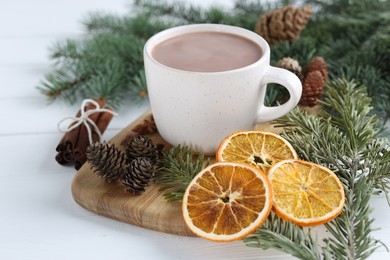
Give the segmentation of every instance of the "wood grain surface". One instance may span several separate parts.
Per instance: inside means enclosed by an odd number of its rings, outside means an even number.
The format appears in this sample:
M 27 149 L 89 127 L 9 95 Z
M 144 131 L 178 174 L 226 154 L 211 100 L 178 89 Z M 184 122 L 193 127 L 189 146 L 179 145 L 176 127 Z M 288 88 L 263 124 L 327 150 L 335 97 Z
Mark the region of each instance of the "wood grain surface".
M 187 227 L 182 216 L 181 205 L 179 202 L 172 203 L 165 200 L 157 184 L 151 184 L 142 195 L 134 196 L 124 192 L 124 187 L 119 183 L 107 183 L 93 172 L 89 163 L 87 161 L 77 173 L 72 184 L 72 195 L 76 202 L 83 207 L 98 214 L 122 221 L 131 224 L 150 229 L 167 233 L 188 236 L 195 236 Z M 151 112 L 147 112 L 140 117 L 115 136 L 110 142 L 115 144 L 119 148 L 124 150 L 128 139 L 136 134 L 132 129 L 146 120 L 150 120 L 152 116 Z M 159 136 L 158 132 L 148 135 L 155 144 L 160 143 L 164 144 L 166 148 L 171 147 Z M 274 128 L 268 123 L 255 126 L 257 130 L 276 132 L 282 131 Z
M 131 224 L 150 229 L 167 233 L 189 236 L 194 236 L 184 222 L 181 212 L 181 204 L 178 202 L 172 203 L 165 200 L 162 193 L 159 189 L 158 185 L 153 184 L 147 188 L 145 192 L 140 195 L 135 196 L 125 192 L 121 183 L 107 183 L 101 178 L 93 172 L 89 163 L 87 161 L 77 173 L 72 183 L 72 195 L 75 201 L 83 207 L 98 214 L 122 221 Z M 151 118 L 151 113 L 147 112 L 124 129 L 110 141 L 123 150 L 125 149 L 124 144 L 128 138 L 135 134 L 132 129 L 146 120 Z M 148 136 L 150 136 L 154 143 L 163 143 L 167 146 L 166 142 L 156 133 Z

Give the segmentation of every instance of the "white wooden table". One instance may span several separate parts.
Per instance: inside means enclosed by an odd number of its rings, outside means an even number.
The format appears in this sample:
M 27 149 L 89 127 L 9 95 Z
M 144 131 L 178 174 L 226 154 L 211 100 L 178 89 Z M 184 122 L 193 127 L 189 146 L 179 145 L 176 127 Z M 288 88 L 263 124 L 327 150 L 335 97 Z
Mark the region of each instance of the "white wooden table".
M 273 250 L 266 251 L 247 247 L 241 241 L 230 243 L 213 243 L 202 239 L 177 236 L 153 231 L 123 223 L 91 213 L 74 202 L 69 188 L 76 172 L 73 167 L 59 166 L 54 159 L 56 146 L 63 135 L 56 130 L 57 122 L 64 117 L 75 115 L 80 105 L 70 106 L 64 103 L 56 103 L 48 105 L 45 98 L 35 87 L 44 74 L 50 71 L 52 65 L 48 57 L 48 48 L 54 41 L 70 37 L 79 37 L 82 33 L 81 18 L 89 11 L 103 10 L 122 14 L 128 12 L 129 1 L 121 0 L 59 0 L 55 1 L 43 0 L 30 1 L 26 0 L 0 0 L 0 170 L 0 259 L 174 259 L 292 259 L 289 255 Z M 119 117 L 113 118 L 103 138 L 108 140 L 149 108 L 148 104 L 137 106 L 129 102 L 118 111 Z M 380 227 L 381 231 L 373 232 L 374 236 L 390 246 L 390 210 L 383 196 L 371 200 L 374 208 L 375 227 Z M 383 247 L 373 255 L 371 259 L 390 259 L 390 254 Z M 231 1 L 193 1 L 201 4 L 220 3 L 231 6 Z

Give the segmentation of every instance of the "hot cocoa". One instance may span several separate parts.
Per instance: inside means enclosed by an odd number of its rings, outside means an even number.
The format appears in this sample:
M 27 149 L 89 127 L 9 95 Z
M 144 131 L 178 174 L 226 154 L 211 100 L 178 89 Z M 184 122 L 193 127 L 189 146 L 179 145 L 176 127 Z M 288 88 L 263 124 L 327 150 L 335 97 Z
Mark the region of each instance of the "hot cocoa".
M 258 44 L 248 39 L 230 33 L 214 32 L 198 32 L 194 33 L 188 33 L 173 37 L 160 43 L 152 49 L 152 57 L 160 63 L 169 67 L 181 70 L 199 72 L 216 72 L 232 70 L 247 66 L 259 60 L 262 55 L 262 51 Z

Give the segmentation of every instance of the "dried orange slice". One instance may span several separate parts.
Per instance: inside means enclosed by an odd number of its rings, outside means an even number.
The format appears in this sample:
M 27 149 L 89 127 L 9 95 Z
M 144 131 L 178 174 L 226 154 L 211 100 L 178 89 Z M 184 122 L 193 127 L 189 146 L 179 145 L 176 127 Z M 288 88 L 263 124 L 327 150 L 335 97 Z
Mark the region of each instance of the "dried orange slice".
M 329 169 L 315 163 L 297 160 L 286 160 L 276 164 L 268 171 L 268 177 L 272 185 L 274 193 L 274 199 L 273 204 L 275 213 L 284 219 L 302 226 L 312 226 L 322 224 L 330 221 L 339 215 L 343 208 L 345 200 L 343 185 L 336 175 Z
M 256 131 L 239 131 L 228 136 L 222 141 L 217 151 L 216 156 L 216 161 L 224 161 L 248 163 L 253 165 L 261 169 L 266 173 L 272 165 L 280 161 L 290 159 L 297 159 L 298 157 L 296 152 L 289 142 L 279 135 L 270 132 Z
M 248 235 L 253 232 L 264 223 L 272 208 L 272 191 L 270 183 L 265 174 L 260 170 L 249 165 L 229 162 L 221 162 L 210 165 L 201 171 L 191 182 L 187 188 L 183 198 L 182 210 L 184 219 L 189 228 L 198 236 L 214 241 L 226 242 L 240 239 Z

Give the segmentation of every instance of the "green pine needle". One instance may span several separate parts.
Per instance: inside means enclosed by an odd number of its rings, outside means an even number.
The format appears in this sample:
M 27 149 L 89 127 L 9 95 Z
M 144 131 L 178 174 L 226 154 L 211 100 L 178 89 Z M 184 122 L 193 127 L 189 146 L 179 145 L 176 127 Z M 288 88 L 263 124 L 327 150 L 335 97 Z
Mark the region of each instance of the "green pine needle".
M 247 245 L 264 249 L 273 248 L 290 254 L 301 259 L 365 259 L 383 245 L 372 233 L 377 229 L 373 227 L 374 221 L 370 215 L 372 210 L 370 203 L 370 198 L 379 192 L 388 193 L 390 185 L 390 145 L 386 140 L 378 137 L 379 130 L 377 118 L 371 115 L 370 98 L 365 87 L 354 82 L 343 79 L 338 79 L 329 83 L 324 98 L 321 102 L 324 110 L 317 116 L 310 115 L 305 111 L 298 108 L 276 122 L 285 128 L 284 136 L 296 149 L 301 159 L 314 162 L 328 167 L 336 173 L 344 185 L 346 197 L 345 207 L 340 216 L 325 225 L 330 235 L 323 240 L 324 246 L 320 247 L 314 238 L 311 229 L 303 229 L 272 214 L 265 224 L 252 235 L 244 240 Z M 194 155 L 188 147 L 175 147 L 165 153 L 161 161 L 156 180 L 166 192 L 165 197 L 170 201 L 181 200 L 187 186 L 197 173 L 203 168 L 204 160 L 203 155 L 194 161 Z
M 287 4 L 311 4 L 316 11 L 296 42 L 285 42 L 271 46 L 271 65 L 281 58 L 289 56 L 299 61 L 303 68 L 313 56 L 322 56 L 326 60 L 331 81 L 327 86 L 322 105 L 324 110 L 317 116 L 312 116 L 298 108 L 276 122 L 287 129 L 284 136 L 296 149 L 301 159 L 319 163 L 332 169 L 340 178 L 346 191 L 345 208 L 339 217 L 325 226 L 331 235 L 324 240 L 324 246 L 320 248 L 309 229 L 303 229 L 273 216 L 255 233 L 244 241 L 250 246 L 277 249 L 302 259 L 367 259 L 381 244 L 373 235 L 376 228 L 371 214 L 370 197 L 383 192 L 390 202 L 390 144 L 384 139 L 380 138 L 381 130 L 380 122 L 390 118 L 390 0 L 331 0 L 327 1 L 311 0 L 298 1 L 290 0 L 278 0 L 271 4 L 258 0 L 237 0 L 232 11 L 214 7 L 203 9 L 196 6 L 151 0 L 136 0 L 131 7 L 131 14 L 123 16 L 100 13 L 89 14 L 84 21 L 86 35 L 80 39 L 67 39 L 53 44 L 49 50 L 55 66 L 39 84 L 38 89 L 50 101 L 63 100 L 74 103 L 84 98 L 105 99 L 111 106 L 119 107 L 125 98 L 133 98 L 140 101 L 147 93 L 142 54 L 143 45 L 148 38 L 163 29 L 178 25 L 209 22 L 233 25 L 253 30 L 259 16 L 264 13 Z M 196 157 L 188 147 L 175 147 L 163 154 L 155 180 L 165 192 L 165 197 L 171 201 L 181 200 L 187 186 L 192 179 L 208 162 L 203 155 Z M 284 99 L 286 92 L 281 88 L 269 86 L 266 104 L 275 104 Z
M 374 113 L 378 114 L 384 121 L 390 117 L 390 71 L 388 67 L 390 60 L 390 0 L 355 0 L 351 1 L 337 0 L 324 1 L 310 0 L 301 1 L 293 0 L 279 0 L 269 3 L 258 0 L 237 0 L 231 10 L 215 6 L 206 9 L 184 3 L 150 0 L 134 0 L 128 15 L 118 15 L 101 12 L 90 13 L 83 19 L 86 35 L 80 39 L 68 39 L 53 44 L 50 50 L 50 55 L 54 62 L 54 68 L 39 84 L 39 89 L 50 101 L 61 100 L 73 103 L 85 98 L 101 98 L 107 100 L 113 106 L 120 107 L 124 98 L 133 98 L 137 101 L 145 100 L 138 95 L 142 90 L 136 82 L 143 68 L 142 48 L 148 38 L 164 29 L 179 25 L 197 23 L 218 23 L 242 27 L 253 31 L 260 15 L 289 4 L 311 4 L 316 11 L 296 42 L 284 42 L 270 46 L 272 51 L 271 60 L 273 66 L 280 58 L 291 57 L 298 61 L 303 69 L 313 56 L 323 56 L 328 65 L 329 75 L 332 79 L 343 77 L 355 80 L 367 86 L 369 95 L 373 101 Z M 283 102 L 286 98 L 287 93 L 284 88 L 270 85 L 267 90 L 266 104 L 275 104 Z M 118 65 L 127 71 L 120 77 L 113 76 Z M 105 76 L 112 78 L 104 81 L 109 85 L 100 84 L 96 79 Z M 108 68 L 102 65 L 107 62 L 111 64 Z M 93 91 L 95 84 L 99 84 L 97 90 Z M 106 92 L 104 88 L 111 88 Z
M 338 79 L 327 84 L 325 96 L 322 102 L 323 110 L 318 116 L 309 115 L 304 111 L 297 109 L 277 121 L 279 125 L 285 127 L 284 137 L 296 148 L 300 158 L 327 166 L 336 173 L 344 185 L 346 198 L 344 209 L 338 218 L 325 225 L 332 236 L 323 240 L 336 259 L 365 259 L 373 253 L 382 244 L 372 236 L 374 220 L 370 215 L 372 210 L 370 204 L 371 197 L 379 191 L 388 193 L 390 180 L 390 147 L 387 141 L 378 137 L 378 119 L 370 115 L 371 109 L 371 98 L 369 98 L 365 87 L 344 79 Z
M 195 155 L 189 147 L 183 146 L 178 146 L 170 149 L 170 150 L 163 152 L 162 158 L 159 159 L 158 166 L 154 181 L 160 185 L 160 190 L 164 191 L 164 197 L 169 201 L 178 201 L 182 200 L 185 190 L 191 181 L 209 162 L 209 160 L 205 160 L 204 154 Z
M 301 259 L 310 260 L 314 260 L 321 259 L 322 250 L 318 245 L 316 240 L 312 236 L 310 230 L 306 230 L 291 223 L 283 220 L 272 213 L 271 214 L 263 225 L 252 235 L 244 239 L 247 246 L 252 247 L 258 247 L 265 250 L 270 248 L 279 250 Z
M 130 84 L 131 84 L 130 89 L 131 96 L 137 104 L 138 103 L 142 103 L 147 97 L 148 93 L 146 79 L 145 72 L 143 69 L 139 71 L 138 75 L 136 75 L 131 79 Z

